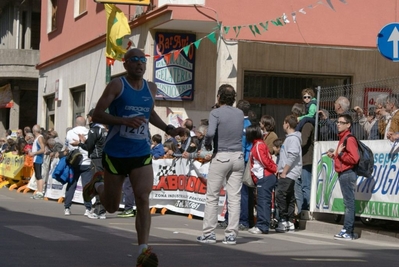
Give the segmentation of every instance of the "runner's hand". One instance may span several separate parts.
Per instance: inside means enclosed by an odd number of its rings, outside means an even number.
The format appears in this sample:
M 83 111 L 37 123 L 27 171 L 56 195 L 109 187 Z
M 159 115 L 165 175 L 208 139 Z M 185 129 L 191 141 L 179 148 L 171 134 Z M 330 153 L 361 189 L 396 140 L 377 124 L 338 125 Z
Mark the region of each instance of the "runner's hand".
M 123 120 L 123 125 L 125 125 L 132 128 L 139 128 L 142 124 L 147 122 L 146 118 L 143 116 L 137 116 L 135 117 L 124 117 Z

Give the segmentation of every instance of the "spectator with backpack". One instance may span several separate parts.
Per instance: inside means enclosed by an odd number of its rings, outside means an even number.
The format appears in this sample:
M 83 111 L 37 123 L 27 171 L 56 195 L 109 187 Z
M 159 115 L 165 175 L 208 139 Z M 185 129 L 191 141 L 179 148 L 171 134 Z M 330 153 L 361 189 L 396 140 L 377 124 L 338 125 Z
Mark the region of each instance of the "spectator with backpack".
M 338 178 L 343 198 L 345 209 L 345 216 L 343 228 L 338 234 L 334 235 L 334 239 L 339 240 L 352 240 L 356 238 L 354 234 L 355 210 L 355 191 L 357 175 L 353 169 L 359 161 L 358 143 L 356 138 L 351 135 L 352 117 L 348 114 L 340 114 L 336 122 L 338 130 L 338 135 L 339 139 L 337 149 L 331 149 L 327 152 L 327 156 L 334 159 L 334 169 L 338 174 Z
M 83 134 L 79 134 L 79 142 L 77 145 L 84 150 L 86 150 L 90 159 L 95 172 L 103 172 L 104 169 L 102 163 L 102 153 L 105 143 L 107 135 L 107 129 L 102 124 L 94 123 L 92 117 L 95 109 L 91 109 L 87 115 L 87 119 L 89 123 L 90 128 L 86 139 Z M 96 198 L 95 209 L 86 216 L 91 219 L 106 219 L 106 211 L 99 201 L 99 198 Z
M 65 194 L 64 209 L 65 207 L 64 214 L 67 216 L 71 215 L 71 211 L 70 208 L 72 204 L 72 200 L 76 189 L 79 178 L 81 175 L 82 182 L 82 186 L 85 186 L 90 180 L 93 175 L 91 165 L 91 160 L 88 155 L 88 151 L 87 151 L 80 147 L 75 145 L 76 141 L 80 140 L 80 135 L 87 136 L 89 131 L 86 127 L 86 121 L 84 117 L 78 116 L 75 120 L 75 127 L 68 131 L 66 137 L 66 142 L 69 153 L 67 157 L 67 162 L 70 161 L 69 158 L 78 158 L 77 162 L 73 164 L 73 171 L 74 175 L 72 183 L 68 183 Z M 84 203 L 86 210 L 84 214 L 86 217 L 91 213 L 92 203 L 89 201 L 85 201 Z M 79 155 L 80 153 L 82 158 L 81 160 Z M 80 151 L 73 151 L 78 150 Z

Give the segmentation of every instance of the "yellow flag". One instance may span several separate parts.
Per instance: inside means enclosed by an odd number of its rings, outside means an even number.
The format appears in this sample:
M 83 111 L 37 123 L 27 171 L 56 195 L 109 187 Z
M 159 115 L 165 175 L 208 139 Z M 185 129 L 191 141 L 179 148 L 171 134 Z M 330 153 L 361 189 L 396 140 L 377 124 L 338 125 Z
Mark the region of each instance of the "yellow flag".
M 106 47 L 106 57 L 121 61 L 123 57 L 127 50 L 122 46 L 123 41 L 123 37 L 131 33 L 130 27 L 127 19 L 122 11 L 113 4 L 105 4 L 105 7 L 107 19 L 107 24 Z

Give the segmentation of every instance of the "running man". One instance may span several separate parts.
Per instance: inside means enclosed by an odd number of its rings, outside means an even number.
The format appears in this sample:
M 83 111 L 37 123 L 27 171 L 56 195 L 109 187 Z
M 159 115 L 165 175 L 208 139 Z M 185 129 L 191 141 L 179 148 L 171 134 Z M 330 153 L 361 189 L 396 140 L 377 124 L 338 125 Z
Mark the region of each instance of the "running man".
M 140 255 L 137 260 L 137 266 L 158 266 L 158 260 L 156 255 L 152 253 L 148 243 L 151 221 L 149 205 L 149 195 L 152 190 L 153 180 L 152 157 L 150 153 L 151 140 L 149 130 L 149 122 L 169 135 L 176 136 L 176 130 L 173 126 L 165 124 L 154 109 L 154 99 L 157 89 L 156 85 L 143 79 L 146 68 L 147 59 L 141 49 L 130 49 L 124 56 L 124 67 L 127 72 L 126 76 L 112 80 L 106 87 L 96 106 L 93 116 L 93 122 L 109 125 L 109 130 L 102 157 L 104 173 L 96 173 L 90 183 L 84 189 L 83 198 L 90 201 L 95 195 L 99 195 L 101 203 L 108 212 L 113 213 L 118 210 L 121 197 L 122 187 L 125 177 L 128 175 L 133 188 L 137 209 L 136 228 Z

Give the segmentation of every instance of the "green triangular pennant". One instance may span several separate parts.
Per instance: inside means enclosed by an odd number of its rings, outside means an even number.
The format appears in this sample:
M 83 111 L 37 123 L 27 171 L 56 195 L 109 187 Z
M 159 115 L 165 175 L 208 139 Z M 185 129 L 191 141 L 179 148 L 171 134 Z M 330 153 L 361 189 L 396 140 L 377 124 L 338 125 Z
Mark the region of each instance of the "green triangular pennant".
M 269 30 L 268 29 L 268 23 L 270 22 L 266 21 L 265 23 L 260 23 L 260 26 L 264 28 L 265 31 Z
M 200 39 L 196 41 L 195 40 L 194 44 L 197 50 L 199 47 L 200 43 L 202 39 Z
M 256 36 L 255 30 L 253 29 L 253 25 L 249 25 L 249 27 L 253 35 Z
M 259 34 L 260 35 L 261 34 L 258 27 L 255 25 L 253 25 L 254 27 L 255 32 Z
M 187 57 L 189 52 L 190 46 L 192 44 L 190 44 L 184 47 L 183 48 L 184 53 L 185 51 L 185 53 Z
M 278 18 L 274 21 L 272 20 L 271 22 L 276 26 L 283 26 L 282 21 L 281 23 L 280 18 Z
M 229 34 L 228 33 L 230 29 L 230 27 L 226 26 L 224 28 L 225 34 Z
M 236 35 L 237 38 L 239 34 L 241 29 L 241 26 L 234 26 L 233 29 L 235 31 Z
M 210 41 L 215 44 L 216 44 L 217 40 L 216 42 L 215 32 L 211 32 L 213 33 L 208 34 L 208 36 L 207 36 Z
M 220 30 L 221 28 L 221 23 L 219 23 L 215 28 L 214 26 L 213 30 Z

